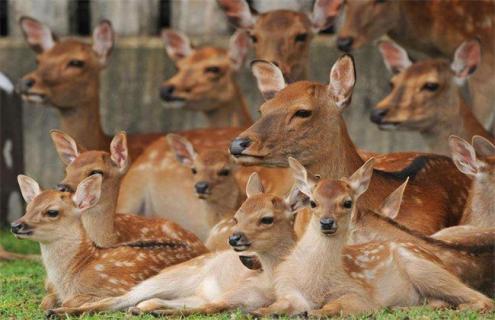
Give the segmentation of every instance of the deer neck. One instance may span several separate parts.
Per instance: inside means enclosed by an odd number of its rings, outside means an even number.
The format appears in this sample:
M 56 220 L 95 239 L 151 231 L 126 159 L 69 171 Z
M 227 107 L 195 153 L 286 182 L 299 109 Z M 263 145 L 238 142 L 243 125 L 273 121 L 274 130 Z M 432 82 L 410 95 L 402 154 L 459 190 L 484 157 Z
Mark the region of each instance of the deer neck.
M 87 94 L 83 100 L 77 102 L 75 106 L 59 108 L 61 115 L 61 129 L 72 137 L 80 144 L 86 148 L 92 150 L 107 150 L 111 140 L 104 134 L 100 120 L 99 91 L 99 80 L 97 79 L 86 88 Z
M 81 220 L 87 235 L 96 245 L 103 247 L 107 247 L 115 244 L 119 242 L 119 238 L 115 230 L 115 215 L 118 196 L 119 185 L 118 183 L 114 183 L 103 188 L 102 193 L 103 196 L 100 200 L 97 205 L 89 209 L 82 215 Z
M 213 110 L 204 112 L 208 122 L 208 127 L 217 128 L 230 126 L 235 127 L 249 127 L 253 122 L 252 118 L 248 110 L 246 102 L 237 83 L 234 80 L 233 85 L 234 93 L 231 98 L 226 101 L 219 103 L 217 108 Z
M 212 227 L 222 220 L 231 218 L 235 213 L 244 199 L 244 198 L 236 184 L 234 182 L 235 187 L 230 190 L 229 189 L 229 193 L 215 199 L 211 199 L 203 200 L 208 223 Z
M 263 252 L 256 252 L 259 258 L 264 272 L 266 274 L 271 278 L 274 273 L 274 271 L 279 264 L 283 261 L 285 257 L 289 255 L 296 242 L 296 237 L 292 226 L 291 229 L 287 231 L 290 235 L 282 238 L 274 250 Z
M 491 182 L 484 176 L 474 178 L 471 189 L 468 196 L 467 205 L 464 211 L 460 225 L 471 225 L 481 227 L 492 226 L 495 222 L 495 188 L 490 187 Z

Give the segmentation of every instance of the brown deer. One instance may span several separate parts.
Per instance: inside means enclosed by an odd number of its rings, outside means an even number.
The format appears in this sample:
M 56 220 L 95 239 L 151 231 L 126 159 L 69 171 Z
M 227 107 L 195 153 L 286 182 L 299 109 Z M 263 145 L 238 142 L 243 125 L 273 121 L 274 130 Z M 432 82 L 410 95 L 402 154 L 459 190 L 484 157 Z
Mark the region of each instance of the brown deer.
M 289 252 L 294 243 L 294 237 L 292 223 L 292 214 L 296 204 L 297 197 L 290 197 L 286 199 L 264 192 L 258 174 L 252 173 L 247 185 L 247 198 L 235 215 L 236 226 L 228 242 L 234 250 L 223 251 L 207 254 L 163 271 L 154 277 L 141 283 L 122 296 L 104 299 L 98 302 L 84 305 L 79 308 L 62 308 L 53 310 L 54 314 L 92 312 L 111 310 L 119 310 L 135 306 L 132 310 L 134 313 L 159 309 L 193 308 L 188 312 L 214 313 L 239 308 L 249 311 L 270 304 L 273 300 L 273 291 L 271 283 L 273 270 Z M 249 269 L 241 262 L 239 254 L 248 250 L 256 253 L 262 264 L 262 271 Z
M 473 74 L 480 62 L 480 46 L 478 40 L 464 41 L 457 49 L 452 62 L 442 59 L 428 59 L 413 63 L 409 59 L 405 50 L 391 41 L 380 42 L 379 47 L 387 67 L 394 74 L 391 80 L 392 92 L 374 107 L 371 114 L 371 120 L 384 130 L 410 130 L 419 131 L 432 152 L 450 155 L 450 151 L 446 142 L 450 135 L 454 134 L 468 140 L 474 135 L 481 135 L 490 139 L 494 139 L 476 118 L 467 104 L 462 94 L 460 84 Z
M 316 0 L 312 13 L 306 13 L 287 10 L 274 10 L 260 14 L 251 12 L 246 0 L 217 0 L 218 4 L 225 12 L 228 19 L 234 26 L 248 31 L 258 59 L 270 61 L 279 66 L 286 80 L 290 82 L 307 79 L 310 44 L 316 33 L 331 26 L 338 11 L 339 4 L 328 0 Z
M 287 156 L 295 157 L 312 172 L 324 178 L 336 178 L 352 174 L 363 162 L 349 136 L 341 113 L 350 102 L 355 81 L 354 63 L 351 56 L 345 55 L 334 64 L 330 73 L 330 82 L 327 86 L 313 82 L 303 81 L 286 85 L 279 69 L 273 64 L 263 61 L 254 62 L 252 67 L 262 93 L 267 99 L 260 108 L 261 118 L 231 143 L 230 151 L 241 164 L 284 167 L 288 165 Z M 431 234 L 445 227 L 455 225 L 459 222 L 467 198 L 468 179 L 457 170 L 451 160 L 446 157 L 433 155 L 424 155 L 414 159 L 410 166 L 399 172 L 391 173 L 377 171 L 371 182 L 370 191 L 363 196 L 361 206 L 368 208 L 378 208 L 382 201 L 409 176 L 412 187 L 406 190 L 403 205 L 397 218 L 399 222 L 413 229 L 427 234 Z
M 231 37 L 228 50 L 216 47 L 208 46 L 193 48 L 187 36 L 174 30 L 166 29 L 162 31 L 162 36 L 168 56 L 176 63 L 177 73 L 160 85 L 160 96 L 166 103 L 168 107 L 199 111 L 205 115 L 208 127 L 219 128 L 229 125 L 236 127 L 243 127 L 252 124 L 252 119 L 236 79 L 236 74 L 243 65 L 250 41 L 246 32 L 239 30 Z
M 205 243 L 207 248 L 212 251 L 229 249 L 228 239 L 232 232 L 234 225 L 232 218 L 239 207 L 245 199 L 245 195 L 241 191 L 234 176 L 239 167 L 234 164 L 228 152 L 214 149 L 196 152 L 192 144 L 185 138 L 175 134 L 168 134 L 167 139 L 170 145 L 175 152 L 178 161 L 189 168 L 193 174 L 194 186 L 194 191 L 197 197 L 203 201 L 203 208 L 202 212 L 196 212 L 197 219 L 203 221 L 210 229 L 209 235 Z
M 145 241 L 123 244 L 119 246 L 104 248 L 95 245 L 87 236 L 80 220 L 87 210 L 96 204 L 100 197 L 102 179 L 101 175 L 92 175 L 81 182 L 73 193 L 50 190 L 42 191 L 34 179 L 21 175 L 18 179 L 22 194 L 28 205 L 24 216 L 12 223 L 11 228 L 16 237 L 40 242 L 43 263 L 47 272 L 47 276 L 63 306 L 76 306 L 110 296 L 114 296 L 124 293 L 139 282 L 154 275 L 164 268 L 190 259 L 197 255 L 192 247 L 185 243 L 165 238 L 159 241 Z
M 354 0 L 345 2 L 345 11 L 342 24 L 338 33 L 337 44 L 340 49 L 348 52 L 353 49 L 359 48 L 385 34 L 399 44 L 407 49 L 417 50 L 431 56 L 447 58 L 451 57 L 457 47 L 464 41 L 478 37 L 481 43 L 483 55 L 483 59 L 478 71 L 469 80 L 469 86 L 472 91 L 474 113 L 480 121 L 486 122 L 492 113 L 495 99 L 495 77 L 493 77 L 495 65 L 495 38 L 494 34 L 495 22 L 495 4 L 491 1 L 397 1 Z M 338 3 L 342 0 L 333 0 Z
M 319 181 L 307 173 L 299 163 L 289 160 L 294 171 L 297 187 L 307 197 L 312 208 L 313 215 L 307 231 L 291 253 L 275 271 L 275 287 L 277 300 L 271 306 L 254 311 L 259 315 L 282 314 L 296 314 L 306 311 L 312 316 L 351 315 L 374 311 L 382 307 L 411 306 L 422 304 L 423 299 L 441 300 L 462 309 L 466 308 L 483 311 L 491 311 L 494 305 L 491 299 L 463 284 L 450 270 L 455 266 L 444 264 L 436 254 L 448 251 L 459 256 L 481 250 L 493 251 L 493 243 L 489 246 L 473 246 L 468 248 L 431 239 L 425 236 L 417 236 L 412 240 L 373 241 L 362 244 L 348 245 L 349 238 L 353 236 L 353 224 L 361 211 L 357 205 L 358 199 L 368 188 L 373 170 L 373 160 L 369 160 L 350 177 L 337 180 L 324 179 Z

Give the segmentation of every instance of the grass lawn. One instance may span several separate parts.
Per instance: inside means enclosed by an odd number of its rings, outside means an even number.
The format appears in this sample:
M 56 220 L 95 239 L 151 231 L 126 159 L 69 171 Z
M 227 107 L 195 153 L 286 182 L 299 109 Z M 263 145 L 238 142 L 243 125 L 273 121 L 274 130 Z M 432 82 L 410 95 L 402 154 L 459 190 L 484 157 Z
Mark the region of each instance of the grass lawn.
M 0 262 L 0 319 L 44 319 L 44 312 L 37 307 L 44 293 L 43 284 L 44 270 L 41 264 L 35 262 L 21 261 Z M 359 317 L 353 319 L 419 319 L 423 320 L 430 319 L 495 319 L 495 313 L 482 315 L 472 312 L 460 312 L 452 310 L 436 311 L 422 307 L 405 310 L 385 310 L 372 315 Z M 0 229 L 0 244 L 4 246 L 6 250 L 22 253 L 39 253 L 39 249 L 36 243 L 25 240 L 17 240 L 8 232 Z M 156 319 L 151 316 L 130 316 L 125 313 L 105 313 L 89 316 L 83 316 L 81 319 Z M 225 313 L 214 317 L 190 316 L 189 319 L 204 319 L 208 318 L 223 319 L 242 319 L 247 318 L 241 312 L 231 313 Z M 79 317 L 67 317 L 67 319 L 79 319 Z

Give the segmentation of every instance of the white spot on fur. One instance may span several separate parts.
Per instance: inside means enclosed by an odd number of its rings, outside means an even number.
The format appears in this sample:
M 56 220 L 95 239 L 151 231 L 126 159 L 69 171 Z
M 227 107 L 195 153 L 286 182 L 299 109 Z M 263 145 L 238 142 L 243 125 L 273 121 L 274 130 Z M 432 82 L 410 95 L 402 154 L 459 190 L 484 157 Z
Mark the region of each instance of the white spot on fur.
M 104 266 L 101 264 L 96 264 L 95 266 L 95 270 L 98 271 L 102 271 L 104 270 Z

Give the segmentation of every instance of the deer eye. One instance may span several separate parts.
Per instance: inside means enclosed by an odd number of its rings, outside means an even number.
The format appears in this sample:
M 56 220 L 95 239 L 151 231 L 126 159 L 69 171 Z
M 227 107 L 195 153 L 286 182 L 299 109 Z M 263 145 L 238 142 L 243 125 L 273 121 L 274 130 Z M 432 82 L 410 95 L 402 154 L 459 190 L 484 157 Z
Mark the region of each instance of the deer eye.
M 196 168 L 191 168 L 191 171 L 193 175 L 197 174 L 197 172 Z
M 71 67 L 82 68 L 84 65 L 85 64 L 84 61 L 75 59 L 68 61 L 68 66 Z
M 352 208 L 353 203 L 352 200 L 347 200 L 343 202 L 343 206 L 348 209 Z
M 306 33 L 300 33 L 302 34 L 297 34 L 294 39 L 296 43 L 297 42 L 305 42 L 307 40 L 308 34 Z
M 260 220 L 261 224 L 265 224 L 267 225 L 272 224 L 274 220 L 273 217 L 264 217 Z
M 439 84 L 438 83 L 428 82 L 423 85 L 422 90 L 425 90 L 433 92 L 437 90 L 439 88 Z
M 311 200 L 310 203 L 311 208 L 316 208 L 317 205 L 315 201 Z
M 204 70 L 205 73 L 219 74 L 221 71 L 221 69 L 219 67 L 215 66 L 208 66 L 210 67 L 206 67 Z
M 312 111 L 310 110 L 306 110 L 302 109 L 297 111 L 296 112 L 294 115 L 295 117 L 306 118 L 310 117 L 312 113 Z
M 93 170 L 87 175 L 89 176 L 96 175 L 98 174 L 102 176 L 104 175 L 103 171 L 99 170 Z
M 219 171 L 218 174 L 220 176 L 228 176 L 230 174 L 230 170 L 228 169 L 223 169 Z
M 48 216 L 53 218 L 58 216 L 59 215 L 59 211 L 57 210 L 49 210 L 46 212 L 47 216 Z
M 251 40 L 253 43 L 257 43 L 258 39 L 255 35 L 249 35 L 251 39 Z

